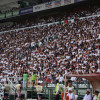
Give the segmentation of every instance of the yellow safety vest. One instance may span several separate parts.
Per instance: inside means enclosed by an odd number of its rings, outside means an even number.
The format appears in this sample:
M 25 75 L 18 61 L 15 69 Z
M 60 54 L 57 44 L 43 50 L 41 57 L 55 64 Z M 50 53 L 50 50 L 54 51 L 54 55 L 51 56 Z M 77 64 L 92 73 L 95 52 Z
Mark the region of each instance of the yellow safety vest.
M 57 89 L 58 85 L 59 87 L 59 93 L 61 96 L 61 88 L 60 84 L 57 84 L 55 88 L 55 92 L 54 95 L 56 95 Z
M 96 95 L 96 100 L 99 100 L 100 92 L 97 97 Z

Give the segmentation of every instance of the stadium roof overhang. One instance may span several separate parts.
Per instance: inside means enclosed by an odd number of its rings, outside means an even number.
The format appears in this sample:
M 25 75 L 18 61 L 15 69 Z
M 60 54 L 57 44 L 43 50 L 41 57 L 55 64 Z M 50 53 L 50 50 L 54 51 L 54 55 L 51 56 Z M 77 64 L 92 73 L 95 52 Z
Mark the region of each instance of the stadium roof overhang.
M 18 4 L 18 1 L 20 1 L 32 4 L 32 5 L 30 6 L 35 5 L 42 2 L 41 0 L 0 0 L 0 11 L 3 12 L 7 11 L 13 8 L 19 8 L 20 6 L 20 4 Z M 48 1 L 49 0 L 47 0 L 47 1 Z
M 5 11 L 9 10 L 14 7 L 18 8 L 19 6 L 18 2 L 17 1 L 19 0 L 0 0 L 0 10 L 1 12 L 5 12 Z
M 84 78 L 88 80 L 91 84 L 93 88 L 93 91 L 97 90 L 96 89 L 100 91 L 100 74 L 85 74 L 79 75 L 71 74 L 73 75 L 68 75 L 66 76 L 73 77 Z

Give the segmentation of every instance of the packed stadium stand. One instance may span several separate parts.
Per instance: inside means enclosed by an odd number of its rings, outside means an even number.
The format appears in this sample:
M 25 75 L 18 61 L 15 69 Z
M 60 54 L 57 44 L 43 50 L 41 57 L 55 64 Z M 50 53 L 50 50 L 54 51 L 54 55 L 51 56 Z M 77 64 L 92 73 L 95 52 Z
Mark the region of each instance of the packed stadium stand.
M 92 5 L 83 7 L 81 8 L 80 6 L 73 10 L 68 9 L 68 13 L 64 10 L 63 15 L 62 13 L 56 14 L 57 15 L 51 14 L 46 16 L 42 16 L 38 18 L 35 18 L 36 16 L 31 17 L 31 19 L 27 17 L 23 19 L 23 17 L 29 15 L 23 15 L 21 19 L 23 20 L 21 22 L 17 21 L 13 22 L 13 25 L 1 25 L 0 28 L 0 83 L 4 83 L 5 82 L 10 78 L 14 77 L 14 79 L 12 83 L 17 80 L 23 82 L 23 74 L 27 73 L 30 78 L 32 75 L 34 71 L 38 77 L 38 81 L 55 84 L 58 79 L 59 83 L 64 84 L 66 75 L 78 75 L 91 74 L 89 75 L 96 74 L 100 74 L 100 6 L 97 2 L 94 6 Z M 77 80 L 74 76 L 70 79 L 75 82 L 79 81 L 81 80 Z M 81 82 L 85 83 L 87 81 L 83 78 L 82 77 Z M 3 22 L 7 20 L 5 19 L 4 18 Z M 16 16 L 16 20 L 18 20 L 17 18 Z

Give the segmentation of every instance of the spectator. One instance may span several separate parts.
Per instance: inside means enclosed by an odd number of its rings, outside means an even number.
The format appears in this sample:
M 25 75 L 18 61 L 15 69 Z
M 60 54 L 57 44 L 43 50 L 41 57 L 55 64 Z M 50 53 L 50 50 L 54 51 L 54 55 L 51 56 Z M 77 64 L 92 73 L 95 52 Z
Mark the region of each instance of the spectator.
M 70 80 L 68 83 L 67 90 L 69 90 L 69 88 L 72 89 L 73 93 L 74 91 L 74 87 L 72 86 L 72 82 Z
M 61 91 L 61 87 L 58 80 L 56 80 L 56 82 L 55 93 L 54 92 L 55 96 L 55 100 L 59 100 L 60 98 Z
M 17 97 L 16 100 L 21 100 L 21 82 L 19 80 L 19 82 L 16 86 Z
M 50 79 L 50 84 L 54 79 L 59 80 L 62 84 L 63 80 L 63 77 L 67 74 L 86 74 L 99 73 L 99 54 L 100 50 L 99 45 L 99 24 L 100 26 L 99 16 L 88 17 L 82 18 L 77 17 L 77 20 L 73 13 L 74 19 L 69 21 L 69 19 L 67 24 L 63 22 L 60 24 L 54 24 L 56 23 L 30 28 L 25 29 L 23 30 L 19 30 L 8 32 L 4 34 L 0 34 L 0 62 L 1 80 L 2 82 L 6 80 L 6 77 L 12 77 L 12 76 L 16 77 L 14 81 L 18 81 L 17 78 L 18 77 L 22 77 L 24 72 L 25 72 L 26 70 L 28 75 L 32 75 L 33 71 L 35 70 L 39 71 L 37 73 L 37 77 L 43 81 L 46 81 L 47 76 L 49 81 Z M 22 24 L 15 24 L 18 26 L 14 27 L 13 25 L 13 28 L 26 27 Z M 56 21 L 58 21 L 58 17 L 59 17 L 60 20 L 60 15 L 56 18 L 55 16 Z M 48 17 L 48 19 L 53 19 L 52 17 Z M 43 22 L 47 21 L 44 18 Z M 31 25 L 28 21 L 26 22 Z
M 98 90 L 97 91 L 96 89 L 95 94 L 93 98 L 93 100 L 100 100 L 100 94 Z
M 73 92 L 72 88 L 69 88 L 68 92 L 69 91 L 67 95 L 69 98 L 69 100 L 75 100 L 75 96 Z
M 35 72 L 34 72 L 32 76 L 33 87 L 34 87 L 37 76 Z
M 9 86 L 8 81 L 6 81 L 4 89 L 4 99 L 5 100 L 5 99 L 8 100 L 10 91 L 10 84 Z
M 83 99 L 84 100 L 92 100 L 92 95 L 91 97 L 90 91 L 91 90 L 87 89 L 86 93 Z
M 43 86 L 39 85 L 41 84 L 39 82 L 38 85 L 34 86 L 36 87 L 37 94 L 38 96 L 38 100 L 41 100 L 42 98 Z
M 27 85 L 27 80 L 28 74 L 25 72 L 24 71 L 23 78 L 23 88 L 25 89 Z

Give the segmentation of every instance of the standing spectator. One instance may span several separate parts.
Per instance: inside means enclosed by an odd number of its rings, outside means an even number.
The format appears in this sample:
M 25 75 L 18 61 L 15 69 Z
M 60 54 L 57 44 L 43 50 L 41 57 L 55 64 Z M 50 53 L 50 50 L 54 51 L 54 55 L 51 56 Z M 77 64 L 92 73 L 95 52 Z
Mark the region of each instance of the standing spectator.
M 36 87 L 37 94 L 38 96 L 38 100 L 41 100 L 42 98 L 43 86 L 39 85 L 41 84 L 39 82 L 38 85 L 34 86 Z
M 93 100 L 100 100 L 100 94 L 98 90 L 97 91 L 96 89 L 95 94 L 93 98 Z
M 4 91 L 4 100 L 8 100 L 9 96 L 10 88 L 10 84 L 9 86 L 8 81 L 6 81 Z
M 60 74 L 59 81 L 60 84 L 62 84 L 64 79 L 62 75 L 63 74 Z
M 72 88 L 68 88 L 70 89 L 67 91 L 69 91 L 67 95 L 69 98 L 69 100 L 75 100 L 75 96 L 73 92 L 73 89 Z
M 92 95 L 91 97 L 90 91 L 91 90 L 87 89 L 86 93 L 83 99 L 84 100 L 92 100 Z
M 32 78 L 33 86 L 34 88 L 35 82 L 37 77 L 36 72 L 33 72 Z
M 26 88 L 27 82 L 28 73 L 27 75 L 26 71 L 23 75 L 23 88 Z
M 55 100 L 59 100 L 60 99 L 61 91 L 61 87 L 58 80 L 56 80 L 56 82 L 55 93 L 54 93 L 56 97 L 55 96 Z
M 72 86 L 72 82 L 70 80 L 68 83 L 67 90 L 69 90 L 69 88 L 72 89 L 73 93 L 74 91 L 74 87 Z
M 21 100 L 20 96 L 21 98 L 21 82 L 19 80 L 19 82 L 16 86 L 17 97 L 16 100 Z
M 68 87 L 67 89 L 68 85 L 68 82 L 66 82 L 65 89 L 66 92 L 68 92 Z

